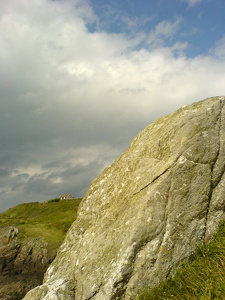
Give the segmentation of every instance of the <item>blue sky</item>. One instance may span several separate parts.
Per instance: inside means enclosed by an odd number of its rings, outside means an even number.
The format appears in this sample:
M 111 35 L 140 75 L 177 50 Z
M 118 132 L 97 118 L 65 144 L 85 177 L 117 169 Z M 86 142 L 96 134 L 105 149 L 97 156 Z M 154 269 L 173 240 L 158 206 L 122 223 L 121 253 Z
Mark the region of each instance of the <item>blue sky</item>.
M 225 95 L 225 23 L 224 18 L 225 0 L 139 0 L 107 1 L 99 0 L 1 0 L 0 7 L 0 207 L 0 212 L 21 202 L 42 201 L 57 197 L 64 193 L 70 193 L 77 197 L 83 197 L 90 183 L 104 168 L 112 163 L 128 146 L 131 140 L 145 127 L 158 118 L 174 111 L 184 105 L 212 96 Z
M 148 36 L 161 22 L 165 21 L 174 24 L 179 19 L 179 25 L 173 33 L 165 42 L 170 45 L 176 40 L 182 43 L 189 42 L 185 53 L 191 57 L 207 53 L 214 43 L 223 37 L 224 33 L 225 23 L 224 15 L 225 3 L 223 0 L 202 0 L 196 1 L 174 0 L 169 0 L 149 1 L 145 0 L 135 1 L 128 0 L 120 1 L 104 1 L 98 0 L 96 1 L 90 1 L 92 7 L 97 14 L 99 18 L 97 26 L 92 28 L 98 29 L 112 33 L 123 33 L 132 37 L 136 34 L 142 32 Z

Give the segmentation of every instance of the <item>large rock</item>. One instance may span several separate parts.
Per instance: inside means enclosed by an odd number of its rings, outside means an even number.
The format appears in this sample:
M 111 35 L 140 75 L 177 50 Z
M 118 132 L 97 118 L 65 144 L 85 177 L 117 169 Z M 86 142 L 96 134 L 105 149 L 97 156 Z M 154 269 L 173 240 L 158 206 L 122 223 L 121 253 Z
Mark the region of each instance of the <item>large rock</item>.
M 199 244 L 210 239 L 218 228 L 219 223 L 224 220 L 225 196 L 225 97 L 214 97 L 182 108 L 172 114 L 158 120 L 143 130 L 132 142 L 128 150 L 100 175 L 97 179 L 93 181 L 81 205 L 78 217 L 72 226 L 56 258 L 47 271 L 43 285 L 32 290 L 25 296 L 26 300 L 60 300 L 64 299 L 89 300 L 129 299 L 137 294 L 139 290 L 148 285 L 154 286 L 174 274 L 179 263 L 193 254 Z

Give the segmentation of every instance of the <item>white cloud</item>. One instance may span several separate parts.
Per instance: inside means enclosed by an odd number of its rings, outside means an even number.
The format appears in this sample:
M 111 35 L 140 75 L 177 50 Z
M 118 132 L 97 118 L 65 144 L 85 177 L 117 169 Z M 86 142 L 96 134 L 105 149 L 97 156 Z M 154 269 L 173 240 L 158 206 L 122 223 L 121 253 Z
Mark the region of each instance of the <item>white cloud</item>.
M 164 46 L 166 41 L 170 40 L 174 37 L 177 32 L 182 21 L 182 19 L 181 18 L 177 18 L 175 22 L 170 22 L 172 21 L 165 20 L 159 23 L 151 32 L 148 39 L 148 43 L 152 46 L 150 47 L 159 47 Z
M 214 55 L 220 59 L 224 59 L 225 57 L 225 35 L 216 43 L 215 47 L 210 50 L 211 54 Z
M 97 17 L 85 1 L 13 0 L 3 0 L 0 15 L 0 137 L 1 142 L 0 161 L 3 174 L 0 181 L 0 191 L 3 209 L 14 201 L 23 202 L 33 200 L 39 201 L 56 197 L 65 191 L 80 196 L 85 192 L 88 184 L 104 167 L 112 162 L 127 147 L 130 140 L 143 128 L 157 118 L 173 111 L 183 105 L 213 95 L 224 94 L 225 70 L 225 61 L 221 58 L 225 48 L 224 40 L 221 40 L 211 54 L 194 58 L 188 58 L 183 54 L 189 43 L 177 41 L 175 35 L 181 23 L 180 19 L 173 21 L 162 21 L 150 32 L 148 48 L 140 47 L 140 40 L 146 45 L 144 33 L 131 38 L 121 34 L 111 34 L 104 32 L 88 32 L 87 23 L 96 22 Z M 173 40 L 168 47 L 167 40 Z
M 186 0 L 186 2 L 187 2 L 189 6 L 193 6 L 203 1 L 204 0 Z

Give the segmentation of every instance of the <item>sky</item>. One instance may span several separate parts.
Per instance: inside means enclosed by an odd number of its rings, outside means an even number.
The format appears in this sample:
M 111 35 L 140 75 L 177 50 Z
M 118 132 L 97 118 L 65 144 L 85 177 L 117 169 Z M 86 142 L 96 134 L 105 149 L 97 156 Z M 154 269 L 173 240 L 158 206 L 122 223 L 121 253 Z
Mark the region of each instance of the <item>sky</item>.
M 155 120 L 174 111 L 182 106 L 213 96 L 225 95 L 225 0 L 28 0 L 1 0 L 0 5 L 0 193 L 0 213 L 20 203 L 37 201 L 42 202 L 57 197 L 64 193 L 70 193 L 76 197 L 83 197 L 92 181 L 108 166 L 127 149 L 132 139 L 143 129 Z

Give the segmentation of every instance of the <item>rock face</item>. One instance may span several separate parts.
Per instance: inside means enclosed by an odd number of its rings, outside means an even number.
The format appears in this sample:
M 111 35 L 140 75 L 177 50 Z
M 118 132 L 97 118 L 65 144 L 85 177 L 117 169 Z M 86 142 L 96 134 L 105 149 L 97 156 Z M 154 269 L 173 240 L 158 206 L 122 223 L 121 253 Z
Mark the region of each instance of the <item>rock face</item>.
M 32 290 L 25 296 L 25 300 L 67 300 L 71 299 L 82 300 L 91 300 L 132 299 L 139 291 L 148 285 L 154 286 L 174 274 L 179 263 L 193 254 L 199 244 L 210 239 L 225 216 L 225 97 L 214 97 L 182 108 L 172 114 L 158 120 L 143 130 L 132 142 L 128 150 L 109 167 L 105 169 L 99 177 L 92 182 L 80 208 L 77 220 L 73 223 L 57 256 L 47 271 L 43 285 Z
M 31 239 L 27 239 L 23 242 L 19 241 L 17 237 L 19 234 L 19 230 L 15 227 L 8 228 L 0 228 L 0 270 L 1 268 L 0 276 L 0 300 L 21 300 L 28 291 L 36 286 L 41 284 L 45 271 L 56 255 L 56 251 L 47 251 L 45 242 L 41 238 Z

